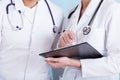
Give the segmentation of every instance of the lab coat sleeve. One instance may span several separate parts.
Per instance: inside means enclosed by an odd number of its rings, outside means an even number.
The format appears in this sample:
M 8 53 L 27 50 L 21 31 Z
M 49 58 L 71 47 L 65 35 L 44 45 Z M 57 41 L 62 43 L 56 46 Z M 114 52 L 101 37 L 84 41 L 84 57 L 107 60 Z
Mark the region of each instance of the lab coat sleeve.
M 106 57 L 96 59 L 92 59 L 80 60 L 82 68 L 81 71 L 82 69 L 82 77 L 94 77 L 107 76 L 111 76 L 111 75 L 120 73 L 120 35 L 119 37 L 120 31 L 120 7 L 117 7 L 111 11 L 112 15 L 111 13 L 111 18 L 107 26 L 108 26 L 107 40 L 106 43 L 107 52 L 108 56 Z

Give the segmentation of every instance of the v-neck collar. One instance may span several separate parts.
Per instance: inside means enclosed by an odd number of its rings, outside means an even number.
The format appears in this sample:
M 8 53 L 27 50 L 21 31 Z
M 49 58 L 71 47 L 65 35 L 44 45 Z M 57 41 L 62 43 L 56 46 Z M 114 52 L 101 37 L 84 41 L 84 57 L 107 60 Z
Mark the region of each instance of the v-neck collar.
M 82 6 L 82 4 L 81 0 L 76 10 L 71 17 L 71 19 L 69 25 L 67 26 L 70 26 L 65 29 L 69 29 L 72 30 L 76 32 L 77 30 L 81 29 L 86 26 L 87 26 L 91 18 L 99 4 L 101 0 L 91 0 L 91 1 L 83 14 L 80 19 L 78 23 L 78 20 L 80 11 Z
M 24 5 L 24 4 L 22 0 L 14 0 L 15 4 L 15 5 L 16 10 L 19 10 L 23 12 L 26 10 L 24 9 L 30 9 L 28 8 Z M 37 2 L 39 3 L 36 5 L 38 5 L 43 1 L 45 0 L 41 0 Z M 36 7 L 36 6 L 35 5 L 35 7 Z M 34 7 L 33 6 L 33 8 L 34 8 Z
M 81 27 L 84 23 L 85 24 L 87 25 L 89 22 L 95 11 L 99 4 L 101 0 L 91 0 L 91 1 L 86 9 L 80 19 L 78 23 L 76 22 L 77 25 L 81 25 Z M 77 13 L 78 15 L 77 20 L 78 22 L 78 18 L 79 16 L 80 10 L 82 6 L 82 1 L 79 6 L 81 7 L 79 7 L 78 8 L 79 11 Z

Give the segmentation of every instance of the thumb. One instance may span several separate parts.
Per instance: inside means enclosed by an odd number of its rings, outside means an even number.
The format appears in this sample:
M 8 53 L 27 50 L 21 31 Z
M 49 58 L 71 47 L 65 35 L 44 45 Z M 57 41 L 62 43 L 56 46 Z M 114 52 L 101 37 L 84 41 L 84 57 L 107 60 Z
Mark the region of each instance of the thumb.
M 57 62 L 55 63 L 59 62 L 59 59 L 55 58 L 46 58 L 45 60 L 48 62 Z

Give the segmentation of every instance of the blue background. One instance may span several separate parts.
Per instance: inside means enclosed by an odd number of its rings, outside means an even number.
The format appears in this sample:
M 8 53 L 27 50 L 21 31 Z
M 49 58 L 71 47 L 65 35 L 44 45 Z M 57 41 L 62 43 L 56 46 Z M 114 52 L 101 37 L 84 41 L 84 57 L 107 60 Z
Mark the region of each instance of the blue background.
M 64 13 L 68 12 L 69 10 L 79 3 L 80 0 L 52 0 L 53 2 L 62 8 Z M 120 0 L 115 0 L 118 2 L 120 2 Z

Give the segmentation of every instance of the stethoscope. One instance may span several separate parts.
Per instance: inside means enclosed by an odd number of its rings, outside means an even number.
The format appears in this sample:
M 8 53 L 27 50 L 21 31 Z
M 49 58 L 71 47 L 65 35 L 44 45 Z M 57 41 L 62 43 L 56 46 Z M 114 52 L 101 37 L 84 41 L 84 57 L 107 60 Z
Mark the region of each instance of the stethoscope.
M 6 12 L 9 24 L 10 24 L 13 30 L 17 31 L 22 30 L 23 26 L 23 22 L 22 13 L 20 10 L 17 10 L 17 14 L 18 12 L 20 19 L 21 17 L 21 23 L 20 24 L 22 25 L 13 25 L 10 18 L 9 13 L 10 13 L 9 10 L 10 5 L 11 6 L 15 7 L 15 2 L 14 4 L 12 0 L 11 1 L 6 7 Z M 55 27 L 55 23 L 53 15 L 50 7 L 47 1 L 48 0 L 45 0 L 45 2 L 49 11 L 52 22 L 53 26 L 53 33 L 57 33 L 58 30 L 56 26 Z
M 92 24 L 99 9 L 103 1 L 104 0 L 101 0 L 93 15 L 90 20 L 87 26 L 85 27 L 83 27 L 82 32 L 83 30 L 83 35 L 88 35 L 91 31 Z M 73 13 L 77 10 L 78 6 L 78 4 L 73 11 L 68 15 L 68 19 L 70 19 Z M 63 33 L 65 31 L 64 29 Z

